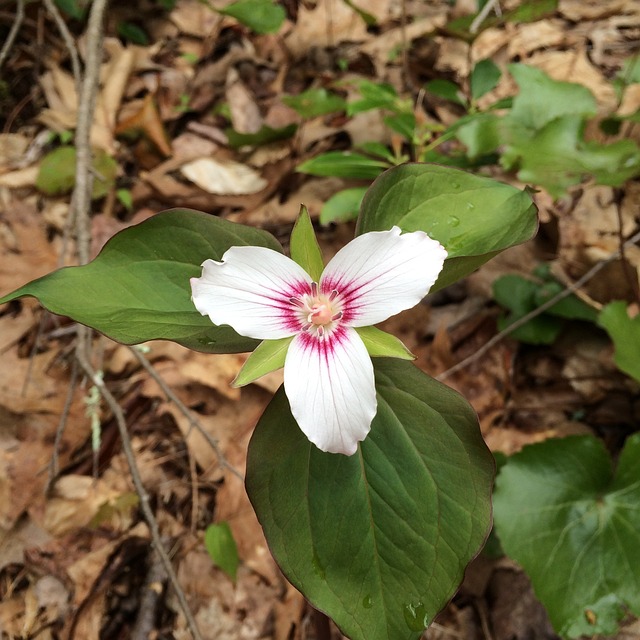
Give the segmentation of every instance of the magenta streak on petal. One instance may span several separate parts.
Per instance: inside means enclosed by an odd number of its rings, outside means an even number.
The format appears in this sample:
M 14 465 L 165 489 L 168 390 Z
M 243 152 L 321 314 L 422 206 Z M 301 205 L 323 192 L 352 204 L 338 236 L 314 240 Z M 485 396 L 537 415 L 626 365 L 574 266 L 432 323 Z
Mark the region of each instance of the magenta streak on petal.
M 330 368 L 330 361 L 336 349 L 344 341 L 346 334 L 345 328 L 340 326 L 330 332 L 326 332 L 321 336 L 311 332 L 304 332 L 300 334 L 299 338 L 305 350 L 310 349 L 317 352 L 327 368 Z
M 281 322 L 283 327 L 296 333 L 302 329 L 301 322 L 299 316 L 295 311 L 297 307 L 293 300 L 298 298 L 298 296 L 310 293 L 311 289 L 311 283 L 302 281 L 288 282 L 286 289 L 281 290 L 277 290 L 265 287 L 263 298 L 265 309 L 265 315 L 269 315 L 269 317 L 277 317 Z M 268 309 L 275 311 L 275 313 L 269 313 Z

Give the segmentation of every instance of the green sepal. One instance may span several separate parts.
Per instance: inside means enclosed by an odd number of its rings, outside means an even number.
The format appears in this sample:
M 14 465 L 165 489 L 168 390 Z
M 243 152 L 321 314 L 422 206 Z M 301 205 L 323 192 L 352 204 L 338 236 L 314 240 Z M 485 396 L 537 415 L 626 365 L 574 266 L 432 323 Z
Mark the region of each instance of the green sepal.
M 364 343 L 370 356 L 375 357 L 393 357 L 408 360 L 414 360 L 415 356 L 407 348 L 398 338 L 373 326 L 354 328 Z
M 291 258 L 306 271 L 312 278 L 314 282 L 318 282 L 324 269 L 324 264 L 321 251 L 318 243 L 307 208 L 303 205 L 301 205 L 299 216 L 292 231 L 290 241 L 290 248 Z
M 286 354 L 294 335 L 280 339 L 263 341 L 250 355 L 235 379 L 231 386 L 238 387 L 244 386 L 267 374 L 284 366 Z

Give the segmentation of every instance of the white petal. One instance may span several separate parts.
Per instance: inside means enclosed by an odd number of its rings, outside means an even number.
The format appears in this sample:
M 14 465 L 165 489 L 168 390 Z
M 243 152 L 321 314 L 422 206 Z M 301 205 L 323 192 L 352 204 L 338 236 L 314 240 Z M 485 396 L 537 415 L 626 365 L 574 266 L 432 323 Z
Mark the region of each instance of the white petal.
M 229 325 L 241 335 L 258 339 L 276 339 L 292 335 L 300 329 L 300 321 L 289 299 L 310 292 L 311 278 L 301 267 L 287 257 L 273 250 L 261 247 L 243 246 L 231 248 L 224 253 L 221 263 L 210 259 L 204 262 L 202 276 L 191 279 L 192 299 L 198 311 L 203 315 L 207 315 L 215 325 Z
M 367 436 L 377 408 L 373 366 L 364 344 L 354 329 L 342 327 L 320 340 L 311 333 L 302 333 L 295 337 L 288 351 L 284 368 L 284 387 L 294 416 L 299 426 L 310 441 L 323 451 L 351 455 L 356 452 L 358 443 Z
M 436 280 L 443 266 L 447 253 L 440 243 L 432 239 L 425 232 L 419 231 L 401 234 L 399 227 L 393 227 L 390 231 L 372 232 L 359 236 L 341 249 L 329 263 L 323 273 L 320 285 L 322 292 L 338 291 L 344 301 L 343 323 L 357 327 L 376 324 L 401 311 L 415 306 L 427 293 Z

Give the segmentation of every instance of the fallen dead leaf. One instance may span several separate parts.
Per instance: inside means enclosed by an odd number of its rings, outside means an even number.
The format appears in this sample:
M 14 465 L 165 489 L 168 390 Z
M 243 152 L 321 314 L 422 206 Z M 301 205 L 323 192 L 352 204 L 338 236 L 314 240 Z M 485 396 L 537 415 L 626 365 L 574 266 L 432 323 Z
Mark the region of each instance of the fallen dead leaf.
M 267 181 L 249 166 L 233 161 L 220 162 L 211 158 L 200 158 L 182 166 L 181 171 L 184 176 L 202 189 L 212 194 L 229 195 L 241 195 L 258 193 L 268 185 Z

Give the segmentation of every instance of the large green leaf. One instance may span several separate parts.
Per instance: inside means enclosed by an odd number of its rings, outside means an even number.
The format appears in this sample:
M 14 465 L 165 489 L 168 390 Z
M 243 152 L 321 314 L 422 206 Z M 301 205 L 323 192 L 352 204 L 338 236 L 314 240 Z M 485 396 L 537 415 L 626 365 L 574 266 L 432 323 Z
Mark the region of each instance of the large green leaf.
M 432 290 L 444 287 L 469 273 L 504 249 L 523 242 L 532 237 L 537 228 L 536 209 L 528 193 L 488 178 L 473 175 L 453 168 L 426 164 L 408 164 L 392 168 L 383 174 L 374 182 L 363 200 L 356 233 L 388 229 L 395 225 L 406 231 L 424 230 L 447 249 L 449 256 L 438 280 Z
M 585 117 L 595 115 L 597 111 L 597 104 L 593 95 L 584 85 L 554 80 L 541 70 L 529 65 L 521 64 L 512 64 L 507 67 L 519 86 L 520 92 L 514 99 L 510 117 L 529 129 L 538 130 L 556 118 L 571 115 L 581 116 Z
M 318 608 L 330 615 L 352 640 L 416 640 L 458 588 L 465 566 L 481 548 L 491 524 L 490 497 L 494 468 L 493 460 L 480 435 L 476 414 L 460 395 L 429 377 L 407 362 L 393 359 L 375 359 L 378 411 L 369 435 L 352 457 L 321 452 L 300 432 L 281 388 L 257 425 L 249 447 L 246 484 L 248 492 L 276 560 L 289 580 Z
M 200 264 L 208 258 L 219 260 L 227 249 L 235 245 L 259 245 L 282 251 L 277 241 L 268 233 L 192 210 L 178 209 L 158 214 L 142 223 L 124 230 L 112 238 L 89 265 L 61 269 L 29 283 L 0 299 L 0 304 L 27 295 L 36 297 L 48 310 L 92 327 L 119 342 L 130 344 L 156 339 L 170 339 L 193 349 L 216 353 L 252 350 L 259 342 L 239 336 L 228 326 L 217 327 L 196 310 L 191 300 L 190 278 L 200 276 Z
M 640 466 L 640 434 L 628 438 L 615 472 L 603 442 L 589 435 L 547 441 L 527 447 L 509 459 L 499 473 L 494 500 L 496 530 L 507 554 L 521 564 L 530 577 L 537 595 L 546 608 L 557 632 L 564 637 L 614 633 L 626 606 L 636 615 L 640 614 Z

